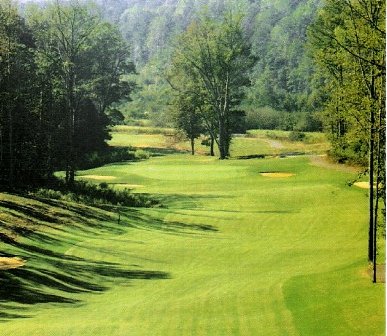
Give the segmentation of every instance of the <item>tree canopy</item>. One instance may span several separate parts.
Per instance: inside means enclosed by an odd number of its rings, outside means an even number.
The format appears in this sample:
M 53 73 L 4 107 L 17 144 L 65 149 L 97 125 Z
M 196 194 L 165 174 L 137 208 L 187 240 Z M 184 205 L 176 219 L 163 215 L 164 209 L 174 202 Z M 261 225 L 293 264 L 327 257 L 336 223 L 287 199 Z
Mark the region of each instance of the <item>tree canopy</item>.
M 220 22 L 204 16 L 197 21 L 192 23 L 183 34 L 179 37 L 172 61 L 171 76 L 172 87 L 175 88 L 180 98 L 180 103 L 189 97 L 192 104 L 191 108 L 198 111 L 209 133 L 218 145 L 221 159 L 226 159 L 229 155 L 230 143 L 235 120 L 234 116 L 244 94 L 243 90 L 249 83 L 249 71 L 254 63 L 250 51 L 250 45 L 246 42 L 241 25 L 242 17 L 228 12 Z
M 95 7 L 75 1 L 51 3 L 44 7 L 29 8 L 27 21 L 19 15 L 17 9 L 10 0 L 0 5 L 0 75 L 0 158 L 1 184 L 11 187 L 18 183 L 32 183 L 50 177 L 54 170 L 65 169 L 67 182 L 71 184 L 74 180 L 75 172 L 88 154 L 105 146 L 105 140 L 109 138 L 107 126 L 109 122 L 105 112 L 111 104 L 129 96 L 132 86 L 122 76 L 135 70 L 129 59 L 129 50 L 119 31 L 109 23 L 103 21 Z
M 381 222 L 385 224 L 385 140 L 385 124 L 386 76 L 385 65 L 386 61 L 385 30 L 385 2 L 377 0 L 350 0 L 338 1 L 326 0 L 324 7 L 320 10 L 316 21 L 311 28 L 310 38 L 314 57 L 318 66 L 318 74 L 321 79 L 321 94 L 326 97 L 323 119 L 332 143 L 333 155 L 343 161 L 350 160 L 368 166 L 368 171 L 370 187 L 369 200 L 369 242 L 368 257 L 376 266 L 376 239 L 380 216 L 382 214 Z M 384 208 L 380 214 L 380 200 L 384 200 Z

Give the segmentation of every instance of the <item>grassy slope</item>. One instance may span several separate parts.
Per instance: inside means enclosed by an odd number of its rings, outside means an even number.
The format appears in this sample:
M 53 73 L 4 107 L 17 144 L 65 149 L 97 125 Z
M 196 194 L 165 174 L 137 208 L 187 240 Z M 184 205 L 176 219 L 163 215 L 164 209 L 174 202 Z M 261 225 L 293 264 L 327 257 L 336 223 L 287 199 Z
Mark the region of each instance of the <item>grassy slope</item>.
M 217 335 L 384 335 L 384 285 L 372 285 L 366 274 L 367 200 L 364 191 L 345 184 L 354 176 L 347 173 L 311 166 L 306 158 L 235 160 L 221 162 L 214 158 L 176 154 L 157 157 L 135 164 L 111 165 L 81 173 L 87 175 L 104 175 L 117 177 L 111 183 L 136 185 L 136 191 L 158 194 L 168 208 L 127 210 L 121 224 L 115 223 L 115 214 L 62 203 L 50 207 L 43 202 L 12 198 L 12 202 L 36 209 L 57 219 L 56 225 L 48 218 L 34 218 L 39 226 L 16 245 L 5 245 L 6 252 L 23 256 L 28 260 L 26 268 L 0 273 L 1 297 L 8 293 L 9 302 L 0 301 L 2 322 L 0 335 Z M 263 171 L 293 172 L 296 176 L 280 179 L 267 178 L 260 175 Z M 15 292 L 31 293 L 28 303 Z M 14 314 L 30 318 L 9 318 Z M 6 201 L 10 195 L 1 195 Z M 19 207 L 17 214 L 24 213 Z

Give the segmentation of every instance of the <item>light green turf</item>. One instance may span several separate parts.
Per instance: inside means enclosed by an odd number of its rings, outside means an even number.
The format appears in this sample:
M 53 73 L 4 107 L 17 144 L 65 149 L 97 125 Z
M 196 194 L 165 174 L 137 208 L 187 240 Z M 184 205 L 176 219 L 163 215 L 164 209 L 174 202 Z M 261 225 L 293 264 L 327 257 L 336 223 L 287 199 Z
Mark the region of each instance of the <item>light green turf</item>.
M 95 218 L 83 232 L 76 213 L 70 213 L 72 225 L 44 229 L 45 240 L 25 239 L 27 245 L 38 245 L 59 254 L 52 256 L 30 251 L 26 255 L 30 259 L 25 268 L 45 266 L 55 274 L 68 274 L 95 286 L 104 286 L 104 290 L 76 293 L 47 286 L 40 290 L 80 301 L 75 303 L 47 303 L 30 306 L 11 304 L 2 306 L 2 312 L 27 315 L 25 319 L 5 319 L 0 326 L 0 335 L 35 336 L 81 336 L 174 335 L 178 336 L 227 335 L 304 335 L 308 336 L 329 335 L 384 335 L 385 288 L 383 284 L 373 285 L 367 273 L 367 204 L 366 191 L 350 186 L 346 182 L 354 178 L 353 174 L 312 166 L 308 157 L 219 161 L 212 157 L 176 154 L 155 157 L 143 162 L 111 165 L 83 172 L 79 175 L 109 176 L 106 182 L 121 187 L 131 185 L 136 192 L 156 194 L 165 204 L 164 208 L 122 210 L 120 225 L 111 221 L 117 214 L 99 214 L 112 217 L 99 221 Z M 260 172 L 287 172 L 295 175 L 287 178 L 261 177 Z M 8 251 L 22 256 L 26 249 L 7 246 Z

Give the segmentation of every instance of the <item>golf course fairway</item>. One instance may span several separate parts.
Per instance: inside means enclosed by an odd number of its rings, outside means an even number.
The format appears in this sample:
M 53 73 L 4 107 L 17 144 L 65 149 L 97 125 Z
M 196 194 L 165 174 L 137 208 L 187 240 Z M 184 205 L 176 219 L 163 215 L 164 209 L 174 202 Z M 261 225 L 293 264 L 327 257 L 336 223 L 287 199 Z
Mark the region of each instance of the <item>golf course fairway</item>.
M 57 218 L 71 216 L 71 224 L 46 225 L 39 234 L 27 234 L 18 245 L 4 244 L 5 252 L 26 259 L 25 266 L 0 273 L 1 287 L 7 282 L 7 293 L 17 290 L 27 297 L 33 288 L 35 295 L 27 303 L 22 297 L 6 301 L 0 297 L 0 336 L 142 336 L 257 335 L 280 336 L 288 335 L 325 336 L 355 335 L 384 336 L 385 318 L 385 285 L 373 284 L 368 273 L 367 252 L 367 190 L 348 185 L 357 174 L 313 165 L 309 156 L 242 160 L 232 159 L 223 161 L 203 155 L 195 156 L 177 153 L 157 156 L 144 161 L 114 164 L 78 173 L 78 178 L 100 183 L 104 181 L 115 188 L 131 187 L 133 192 L 148 194 L 160 200 L 162 206 L 150 208 L 121 208 L 119 216 L 113 211 L 71 208 L 66 209 L 54 203 Z M 44 203 L 30 203 L 30 207 L 46 209 Z M 47 281 L 37 287 L 37 274 Z M 12 203 L 24 201 L 13 195 Z M 2 200 L 12 196 L 1 194 Z

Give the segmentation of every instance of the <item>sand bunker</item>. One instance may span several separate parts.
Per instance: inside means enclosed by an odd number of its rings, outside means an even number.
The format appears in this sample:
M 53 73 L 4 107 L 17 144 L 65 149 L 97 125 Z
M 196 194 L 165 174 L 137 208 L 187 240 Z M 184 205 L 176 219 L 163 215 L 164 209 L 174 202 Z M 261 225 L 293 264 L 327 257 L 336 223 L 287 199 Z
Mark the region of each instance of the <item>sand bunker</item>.
M 276 178 L 286 178 L 294 176 L 296 174 L 291 173 L 279 172 L 264 172 L 259 174 L 265 177 Z
M 369 189 L 369 182 L 355 182 L 354 185 L 360 188 L 365 189 Z
M 0 270 L 4 270 L 13 269 L 23 266 L 25 263 L 26 262 L 22 259 L 17 257 L 0 257 Z
M 84 178 L 98 180 L 113 180 L 117 178 L 115 176 L 111 176 L 95 175 L 83 175 L 78 177 Z
M 370 185 L 369 187 L 369 182 L 355 182 L 354 185 L 360 188 L 365 189 L 369 189 Z M 374 185 L 374 188 L 376 188 L 376 182 Z
M 143 188 L 144 186 L 145 185 L 131 184 L 118 184 L 116 185 L 122 188 L 134 189 L 135 188 Z

